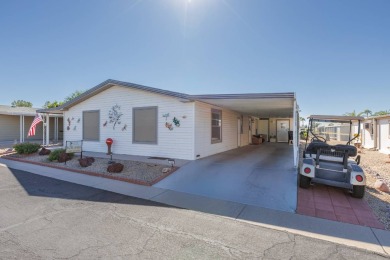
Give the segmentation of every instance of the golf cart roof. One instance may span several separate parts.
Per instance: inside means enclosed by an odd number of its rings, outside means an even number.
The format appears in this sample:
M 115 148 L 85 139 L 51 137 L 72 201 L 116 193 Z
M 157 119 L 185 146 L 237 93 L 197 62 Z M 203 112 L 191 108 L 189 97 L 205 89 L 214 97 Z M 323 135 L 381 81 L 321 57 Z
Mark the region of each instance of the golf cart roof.
M 359 116 L 343 116 L 325 115 L 311 115 L 307 118 L 317 120 L 341 121 L 351 121 L 364 120 L 364 118 Z

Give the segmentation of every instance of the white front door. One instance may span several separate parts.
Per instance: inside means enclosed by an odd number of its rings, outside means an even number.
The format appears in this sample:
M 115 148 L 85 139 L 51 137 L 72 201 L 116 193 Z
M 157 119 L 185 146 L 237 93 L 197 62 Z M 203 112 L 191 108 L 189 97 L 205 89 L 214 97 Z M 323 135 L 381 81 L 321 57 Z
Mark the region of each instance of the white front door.
M 289 120 L 277 120 L 277 142 L 288 142 L 288 138 L 289 124 Z

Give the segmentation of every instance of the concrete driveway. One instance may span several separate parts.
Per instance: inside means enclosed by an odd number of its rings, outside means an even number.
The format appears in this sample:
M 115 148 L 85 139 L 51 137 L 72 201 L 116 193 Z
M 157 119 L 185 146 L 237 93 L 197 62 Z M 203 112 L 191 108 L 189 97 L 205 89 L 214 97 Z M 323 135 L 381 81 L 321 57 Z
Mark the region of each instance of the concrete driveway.
M 292 212 L 296 211 L 297 201 L 297 171 L 293 166 L 293 147 L 284 143 L 265 143 L 260 145 L 252 145 L 236 149 L 191 162 L 183 166 L 178 171 L 153 186 L 161 188 L 194 194 L 224 200 L 237 202 L 245 204 Z

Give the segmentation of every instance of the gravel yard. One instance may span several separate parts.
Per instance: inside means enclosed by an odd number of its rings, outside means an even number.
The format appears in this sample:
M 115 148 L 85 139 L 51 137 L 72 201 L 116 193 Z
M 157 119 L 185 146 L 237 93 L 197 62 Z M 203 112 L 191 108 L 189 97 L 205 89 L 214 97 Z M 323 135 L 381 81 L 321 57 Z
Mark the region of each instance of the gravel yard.
M 390 185 L 390 160 L 389 155 L 383 154 L 376 151 L 369 150 L 365 149 L 361 149 L 361 165 L 365 172 L 367 178 L 366 195 L 364 199 L 366 199 L 376 215 L 379 219 L 385 226 L 387 230 L 390 230 L 390 194 L 385 192 L 380 191 L 374 188 L 374 184 L 377 179 L 384 181 L 388 185 Z
M 107 172 L 108 163 L 109 159 L 103 158 L 99 158 L 95 157 L 95 162 L 91 166 L 85 167 L 81 167 L 78 160 L 81 157 L 76 156 L 71 160 L 66 162 L 66 164 L 55 161 L 52 162 L 48 160 L 48 156 L 46 155 L 41 156 L 37 153 L 32 155 L 26 156 L 16 154 L 8 155 L 8 157 L 16 158 L 39 163 L 43 163 L 52 166 L 56 166 L 63 167 L 79 171 L 83 171 L 95 173 L 110 177 L 118 177 L 123 179 L 130 180 L 140 181 L 145 183 L 150 184 L 154 183 L 155 181 L 165 177 L 179 168 L 177 167 L 170 167 L 165 161 L 161 161 L 161 164 L 141 162 L 137 161 L 123 160 L 113 160 L 117 163 L 120 163 L 124 165 L 124 170 L 120 173 L 111 173 Z M 167 172 L 163 171 L 164 169 L 168 170 Z

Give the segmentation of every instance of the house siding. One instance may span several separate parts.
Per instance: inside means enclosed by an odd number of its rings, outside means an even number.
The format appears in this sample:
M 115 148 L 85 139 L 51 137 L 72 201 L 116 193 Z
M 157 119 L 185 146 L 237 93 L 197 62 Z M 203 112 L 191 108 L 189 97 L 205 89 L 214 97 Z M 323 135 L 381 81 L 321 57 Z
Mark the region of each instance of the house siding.
M 114 141 L 111 151 L 115 154 L 123 154 L 149 156 L 170 157 L 181 159 L 194 159 L 194 130 L 193 126 L 194 104 L 193 102 L 184 103 L 175 98 L 135 89 L 126 88 L 118 86 L 114 86 L 78 104 L 64 112 L 64 140 L 70 141 L 75 140 L 82 140 L 82 112 L 89 110 L 100 110 L 100 136 L 99 141 L 84 141 L 83 148 L 85 151 L 106 152 L 107 148 L 105 140 L 111 137 Z M 132 123 L 133 107 L 149 107 L 151 106 L 157 106 L 158 139 L 157 144 L 134 144 L 133 141 L 132 131 L 133 127 Z M 115 128 L 109 122 L 108 114 L 111 109 L 114 105 L 119 105 L 123 114 L 121 118 L 121 124 L 117 124 Z M 165 127 L 166 118 L 161 115 L 168 113 L 170 115 L 166 120 L 173 125 L 173 131 Z M 172 122 L 174 117 L 180 120 L 180 127 L 176 127 Z M 68 131 L 68 118 L 71 122 Z M 127 125 L 126 130 L 122 128 Z M 107 125 L 103 126 L 106 122 L 107 120 Z
M 19 129 L 20 118 L 19 116 L 5 115 L 0 115 L 0 141 L 9 141 L 18 140 L 20 136 L 20 127 Z
M 194 123 L 195 135 L 195 158 L 201 158 L 236 148 L 238 147 L 238 118 L 242 115 L 240 114 L 226 109 L 200 102 L 195 102 L 195 119 Z M 217 109 L 222 111 L 222 141 L 218 143 L 211 143 L 211 109 Z M 248 138 L 249 121 L 248 116 L 243 116 L 243 134 L 241 134 L 241 146 L 248 145 L 249 136 Z

